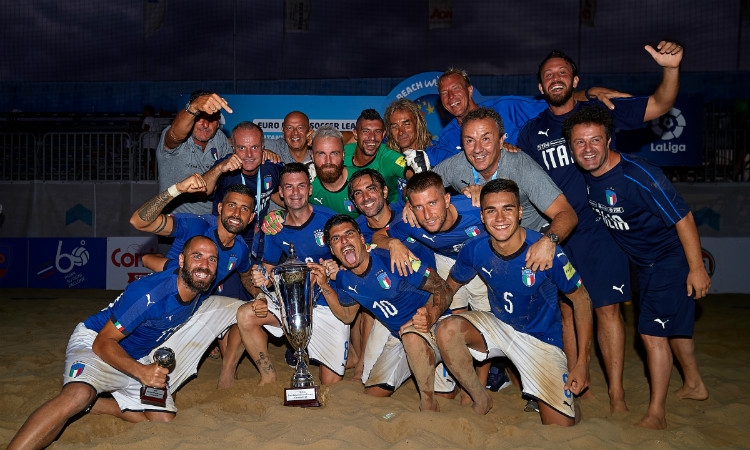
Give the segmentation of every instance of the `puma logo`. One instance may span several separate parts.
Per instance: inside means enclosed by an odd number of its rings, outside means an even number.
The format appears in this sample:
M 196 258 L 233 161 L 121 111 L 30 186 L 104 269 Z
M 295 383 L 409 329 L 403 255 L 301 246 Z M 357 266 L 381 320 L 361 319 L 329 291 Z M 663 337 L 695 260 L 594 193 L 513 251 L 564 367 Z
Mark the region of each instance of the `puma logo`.
M 323 205 L 323 199 L 321 198 L 317 198 L 313 197 L 313 200 L 317 202 L 318 204 Z
M 658 319 L 654 319 L 654 321 L 660 324 L 661 324 L 662 328 L 665 329 L 665 324 L 670 320 L 668 319 L 665 321 L 660 320 L 662 319 L 656 318 Z
M 356 287 L 356 284 L 354 287 L 348 286 L 347 287 L 348 290 L 353 291 L 357 296 L 358 294 Z
M 151 294 L 149 293 L 147 294 L 146 295 L 147 303 L 147 307 L 151 304 L 155 304 L 155 302 L 151 300 Z
M 558 257 L 558 258 L 565 255 L 566 254 L 562 251 L 555 256 Z
M 623 292 L 624 286 L 624 284 L 619 287 L 612 285 L 613 290 L 617 290 L 618 291 L 623 295 L 624 295 L 624 290 Z
M 546 137 L 550 137 L 548 136 L 549 128 L 545 131 L 538 130 L 540 131 L 538 131 L 538 135 L 545 135 Z
M 431 237 L 424 234 L 423 233 L 422 237 L 429 240 L 434 243 L 435 241 L 434 242 L 435 237 Z
M 491 272 L 495 269 L 490 269 L 489 272 L 486 268 L 482 267 L 481 270 L 484 271 L 491 279 Z

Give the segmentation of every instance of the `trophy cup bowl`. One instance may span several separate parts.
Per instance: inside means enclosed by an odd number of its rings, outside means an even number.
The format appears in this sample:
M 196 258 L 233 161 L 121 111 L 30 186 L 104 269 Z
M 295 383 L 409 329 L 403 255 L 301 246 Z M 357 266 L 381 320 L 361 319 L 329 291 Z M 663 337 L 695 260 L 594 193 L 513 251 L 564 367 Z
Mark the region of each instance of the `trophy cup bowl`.
M 143 404 L 164 407 L 166 404 L 166 400 L 168 392 L 168 385 L 163 388 L 158 388 L 145 385 L 141 387 L 141 403 Z M 174 368 L 176 364 L 175 354 L 173 350 L 167 347 L 161 347 L 154 352 L 153 359 L 159 366 L 166 368 L 171 372 Z
M 308 368 L 306 348 L 310 341 L 312 334 L 312 315 L 314 303 L 314 287 L 311 281 L 311 272 L 305 263 L 289 261 L 274 268 L 273 278 L 277 298 L 280 304 L 280 309 L 282 328 L 289 342 L 295 350 L 295 355 L 297 362 L 295 372 L 291 379 L 291 388 L 285 388 L 285 406 L 320 406 L 318 399 L 318 389 L 314 383 L 314 379 Z

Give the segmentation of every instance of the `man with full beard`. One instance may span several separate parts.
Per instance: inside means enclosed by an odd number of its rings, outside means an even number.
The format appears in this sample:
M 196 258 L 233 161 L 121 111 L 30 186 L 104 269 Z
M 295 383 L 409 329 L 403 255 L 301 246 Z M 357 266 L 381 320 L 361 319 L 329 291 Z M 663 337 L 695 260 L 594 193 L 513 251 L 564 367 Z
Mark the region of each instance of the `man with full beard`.
M 354 205 L 349 198 L 347 187 L 352 171 L 346 168 L 344 164 L 344 146 L 342 134 L 332 126 L 324 125 L 315 130 L 312 140 L 312 158 L 316 176 L 312 183 L 312 193 L 310 197 L 310 204 L 318 206 L 325 206 L 338 213 L 345 214 L 355 218 L 359 215 Z
M 172 395 L 186 381 L 195 374 L 199 360 L 215 336 L 236 321 L 236 312 L 241 302 L 227 297 L 212 296 L 206 299 L 204 293 L 212 287 L 219 262 L 217 246 L 205 236 L 197 236 L 187 241 L 178 259 L 177 269 L 152 274 L 132 282 L 119 297 L 105 308 L 77 325 L 67 345 L 63 388 L 59 394 L 32 413 L 7 447 L 13 449 L 42 448 L 50 444 L 60 433 L 68 421 L 80 413 L 109 414 L 130 422 L 155 421 L 169 422 L 174 418 L 177 410 Z M 165 407 L 141 404 L 140 391 L 143 385 L 168 389 Z M 172 372 L 152 361 L 152 353 L 159 347 L 167 347 L 175 351 L 175 366 Z M 113 397 L 98 397 L 104 393 L 111 393 Z
M 606 107 L 594 98 L 585 103 L 577 101 L 573 93 L 579 82 L 578 67 L 568 55 L 557 50 L 550 53 L 539 65 L 537 86 L 550 107 L 527 123 L 521 131 L 517 144 L 542 167 L 565 195 L 578 216 L 578 225 L 562 246 L 587 283 L 597 318 L 598 339 L 608 380 L 611 413 L 628 411 L 624 396 L 623 381 L 623 367 L 625 338 L 624 323 L 620 308 L 621 303 L 630 300 L 630 277 L 627 256 L 615 243 L 603 224 L 589 207 L 586 184 L 582 171 L 576 164 L 563 135 L 563 124 L 567 117 L 585 106 Z M 644 123 L 667 113 L 674 103 L 679 89 L 679 67 L 683 54 L 682 47 L 673 42 L 662 41 L 655 48 L 649 45 L 644 47 L 662 69 L 662 82 L 651 96 L 613 99 L 614 108 L 610 111 L 617 129 L 631 129 L 644 127 Z M 577 348 L 573 323 L 573 312 L 569 302 L 561 301 L 564 349 L 570 366 L 577 361 Z
M 198 216 L 189 214 L 169 215 L 161 214 L 164 207 L 174 198 L 184 193 L 206 191 L 206 181 L 198 174 L 193 175 L 178 183 L 148 201 L 132 214 L 130 222 L 136 229 L 162 236 L 174 236 L 175 242 L 164 267 L 164 272 L 174 267 L 175 260 L 169 256 L 178 251 L 181 243 L 196 235 L 203 235 L 214 241 L 219 250 L 219 263 L 215 284 L 207 291 L 211 293 L 217 288 L 221 292 L 221 285 L 227 277 L 235 271 L 239 273 L 241 282 L 245 289 L 253 295 L 260 291 L 253 285 L 250 271 L 249 250 L 245 240 L 237 237 L 253 219 L 254 199 L 250 190 L 244 185 L 235 185 L 228 188 L 218 209 L 219 216 Z M 237 359 L 232 353 L 240 351 L 240 336 L 234 327 L 227 335 L 226 350 L 218 387 L 223 388 L 233 385 L 235 367 L 231 362 Z

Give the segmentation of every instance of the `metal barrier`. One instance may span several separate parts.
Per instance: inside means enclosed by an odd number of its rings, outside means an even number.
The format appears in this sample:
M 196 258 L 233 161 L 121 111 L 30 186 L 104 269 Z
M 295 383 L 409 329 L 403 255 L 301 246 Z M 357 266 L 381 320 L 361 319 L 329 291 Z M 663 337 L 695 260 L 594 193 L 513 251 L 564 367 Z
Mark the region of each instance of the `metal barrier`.
M 116 181 L 133 180 L 132 167 L 132 146 L 133 141 L 129 133 L 121 132 L 65 132 L 63 133 L 47 133 L 42 137 L 41 152 L 41 160 L 38 165 L 42 180 L 63 181 Z
M 24 181 L 36 179 L 36 173 L 35 166 L 37 145 L 35 136 L 30 133 L 4 133 L 0 135 L 0 180 L 7 181 Z

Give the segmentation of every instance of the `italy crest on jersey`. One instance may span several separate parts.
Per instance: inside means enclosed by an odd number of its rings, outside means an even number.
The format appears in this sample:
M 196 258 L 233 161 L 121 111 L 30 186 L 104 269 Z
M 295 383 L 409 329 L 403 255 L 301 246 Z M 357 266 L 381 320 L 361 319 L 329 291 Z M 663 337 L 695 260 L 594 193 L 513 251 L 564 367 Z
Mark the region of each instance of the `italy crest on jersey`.
M 410 264 L 414 272 L 417 272 L 421 266 L 421 261 L 418 259 L 411 259 L 410 257 Z
M 474 226 L 467 227 L 465 230 L 466 234 L 470 237 L 474 237 L 478 236 L 481 232 L 479 228 L 477 226 L 473 225 Z
M 263 180 L 264 190 L 268 190 L 271 188 L 272 184 L 272 178 L 270 175 L 266 175 Z
M 227 270 L 231 271 L 237 264 L 237 259 L 238 259 L 236 255 L 230 255 L 229 260 L 227 266 Z
M 71 378 L 75 378 L 81 375 L 84 370 L 85 366 L 82 362 L 78 361 L 71 365 L 70 368 L 69 377 Z
M 347 211 L 350 212 L 356 212 L 356 208 L 349 198 L 344 201 L 344 206 Z
M 316 244 L 320 247 L 323 247 L 325 244 L 324 239 L 324 235 L 323 230 L 319 229 L 314 231 L 314 236 Z
M 617 194 L 612 190 L 608 189 L 605 191 L 606 199 L 606 200 L 609 206 L 614 206 L 617 202 Z
M 407 237 L 406 240 L 408 243 L 412 243 L 412 244 L 416 242 L 414 238 L 410 237 Z
M 535 274 L 532 270 L 527 268 L 523 268 L 521 276 L 522 276 L 522 281 L 525 286 L 530 287 L 534 285 L 535 281 Z
M 383 289 L 390 289 L 391 285 L 391 282 L 386 272 L 382 271 L 380 271 L 377 275 L 377 279 L 380 285 Z

